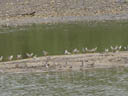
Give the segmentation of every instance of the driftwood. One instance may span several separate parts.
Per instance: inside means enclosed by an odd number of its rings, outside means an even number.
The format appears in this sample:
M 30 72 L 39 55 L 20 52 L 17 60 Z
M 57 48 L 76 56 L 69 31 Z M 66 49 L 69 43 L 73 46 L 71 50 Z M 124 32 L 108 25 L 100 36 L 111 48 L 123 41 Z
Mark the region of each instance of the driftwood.
M 36 12 L 34 10 L 33 12 L 20 14 L 22 16 L 34 16 Z
M 17 14 L 13 14 L 7 15 L 10 17 L 23 16 L 35 16 L 35 13 L 37 12 L 33 11 L 31 12 L 21 13 Z M 1 17 L 1 16 L 0 15 L 0 17 Z

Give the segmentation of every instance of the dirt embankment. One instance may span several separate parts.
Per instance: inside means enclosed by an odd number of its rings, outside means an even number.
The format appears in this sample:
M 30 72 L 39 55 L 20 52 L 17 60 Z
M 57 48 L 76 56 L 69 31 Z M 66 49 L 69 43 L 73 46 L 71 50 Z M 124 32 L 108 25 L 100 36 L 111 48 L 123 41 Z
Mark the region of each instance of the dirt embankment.
M 7 62 L 1 62 L 0 65 L 0 72 L 40 72 L 57 71 L 62 71 L 79 70 L 84 70 L 96 68 L 113 68 L 118 67 L 116 68 L 124 67 L 128 67 L 128 52 L 123 52 L 113 53 L 109 52 L 111 53 L 93 53 L 70 55 L 51 56 L 47 56 L 35 58 L 26 59 L 22 60 L 11 61 Z
M 101 20 L 105 19 L 109 20 L 114 19 L 128 19 L 128 1 L 126 0 L 0 0 L 0 24 L 7 25 L 15 24 L 16 25 L 20 24 L 39 23 L 55 22 L 62 21 L 62 22 L 66 20 L 68 21 L 81 20 L 80 18 L 87 20 Z M 66 17 L 68 16 L 69 18 Z M 79 18 L 74 18 L 77 17 Z

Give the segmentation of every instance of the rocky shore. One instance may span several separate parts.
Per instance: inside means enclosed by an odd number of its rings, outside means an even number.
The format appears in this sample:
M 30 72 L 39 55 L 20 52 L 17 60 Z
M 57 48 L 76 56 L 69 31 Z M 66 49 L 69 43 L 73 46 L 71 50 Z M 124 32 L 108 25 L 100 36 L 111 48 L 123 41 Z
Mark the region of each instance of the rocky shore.
M 6 62 L 1 62 L 0 65 L 0 72 L 4 73 L 7 72 L 14 72 L 18 73 L 27 72 L 41 72 L 58 71 L 63 71 L 80 70 L 84 70 L 98 68 L 113 68 L 128 67 L 128 52 L 126 51 L 121 51 L 123 52 L 113 53 L 112 52 L 106 53 L 92 53 L 80 54 L 68 55 L 50 56 L 46 56 L 42 57 L 34 58 L 19 60 L 12 61 Z
M 8 26 L 15 25 L 15 26 L 19 25 L 23 25 L 35 23 L 50 23 L 74 21 L 81 21 L 86 20 L 84 21 L 99 20 L 117 20 L 128 19 L 128 1 L 126 0 L 35 0 L 0 0 L 0 25 L 4 25 Z

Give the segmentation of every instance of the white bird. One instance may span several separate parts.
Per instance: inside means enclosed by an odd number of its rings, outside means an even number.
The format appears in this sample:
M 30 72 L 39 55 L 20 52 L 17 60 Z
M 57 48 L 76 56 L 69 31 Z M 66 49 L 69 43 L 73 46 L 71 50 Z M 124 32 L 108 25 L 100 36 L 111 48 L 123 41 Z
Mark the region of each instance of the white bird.
M 79 53 L 79 51 L 76 47 L 73 51 L 73 53 Z
M 13 58 L 13 55 L 12 55 L 8 57 L 8 59 L 10 62 Z
M 3 56 L 0 56 L 0 61 L 4 60 L 3 59 Z
M 119 47 L 116 45 L 115 48 L 115 50 L 118 50 Z
M 36 59 L 37 57 L 37 55 L 35 55 L 32 57 Z
M 65 50 L 64 53 L 66 55 L 70 55 L 71 53 L 67 50 Z
M 49 68 L 49 64 L 46 63 L 45 66 L 47 68 Z
M 114 49 L 113 45 L 112 47 L 111 45 L 110 47 L 113 52 Z
M 85 53 L 86 51 L 86 49 L 84 48 L 82 48 L 82 52 Z
M 85 51 L 88 51 L 88 48 L 86 46 Z
M 97 47 L 96 47 L 92 49 L 92 53 L 93 52 L 97 51 Z
M 105 51 L 106 53 L 109 52 L 109 51 L 110 50 L 105 48 Z
M 97 49 L 97 47 L 96 47 L 92 49 L 85 48 L 86 51 L 89 52 L 95 52 Z
M 16 57 L 17 59 L 21 59 L 22 57 L 21 53 L 20 55 L 19 53 Z
M 110 47 L 113 52 L 114 52 L 119 48 L 116 46 L 114 47 L 112 46 Z
M 122 48 L 121 44 L 118 48 L 120 51 Z
M 124 46 L 124 49 L 127 50 L 127 46 Z
M 110 47 L 113 52 L 117 52 L 121 50 L 122 46 L 120 45 L 121 46 L 117 46 L 113 47 L 113 46 Z
M 33 53 L 26 53 L 26 55 L 29 59 L 30 58 L 35 54 Z
M 48 55 L 48 52 L 44 50 L 42 52 L 44 56 Z
M 39 57 L 38 59 L 36 54 L 35 56 L 34 54 L 33 59 L 38 60 L 39 60 Z

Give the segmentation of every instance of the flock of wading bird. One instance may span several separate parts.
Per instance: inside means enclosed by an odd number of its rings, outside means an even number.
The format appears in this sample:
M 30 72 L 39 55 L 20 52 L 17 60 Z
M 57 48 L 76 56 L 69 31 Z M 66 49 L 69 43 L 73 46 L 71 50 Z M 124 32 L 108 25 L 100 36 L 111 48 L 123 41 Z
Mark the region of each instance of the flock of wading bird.
M 82 50 L 81 51 L 76 48 L 72 50 L 74 51 L 71 52 L 67 50 L 64 51 L 64 54 L 67 55 L 73 54 L 86 53 L 93 53 L 97 51 L 98 47 L 97 47 L 90 49 L 86 48 L 82 48 Z M 110 52 L 118 52 L 122 50 L 128 51 L 128 45 L 123 47 L 124 46 L 119 45 L 121 46 L 112 46 L 109 48 L 105 48 L 104 51 L 105 53 Z M 27 58 L 38 58 L 36 57 L 38 56 L 33 53 L 26 53 L 25 56 L 26 54 Z M 23 59 L 22 55 L 21 54 L 19 54 L 17 55 L 16 56 L 17 61 L 19 59 Z M 48 54 L 48 52 L 43 50 L 42 52 L 43 56 L 47 56 Z M 12 55 L 8 57 L 8 61 L 10 61 L 14 59 L 14 56 Z M 0 56 L 0 61 L 3 61 L 4 57 L 2 56 Z

